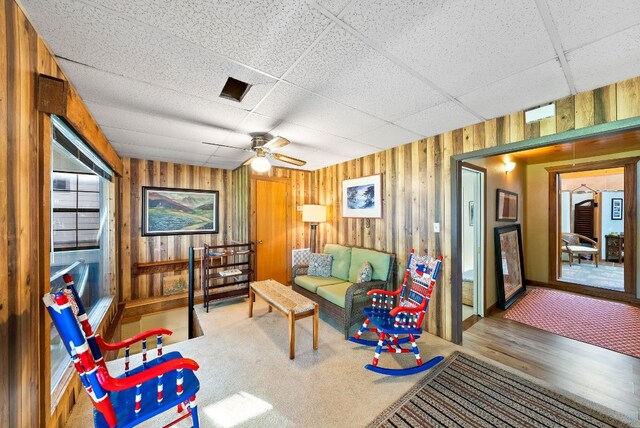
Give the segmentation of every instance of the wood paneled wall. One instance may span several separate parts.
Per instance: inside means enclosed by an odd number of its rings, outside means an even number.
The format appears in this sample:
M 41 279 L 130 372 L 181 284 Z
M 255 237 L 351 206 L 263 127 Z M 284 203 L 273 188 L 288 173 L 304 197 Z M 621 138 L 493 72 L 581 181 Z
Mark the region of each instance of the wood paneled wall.
M 67 80 L 44 43 L 14 0 L 0 0 L 0 148 L 0 258 L 0 378 L 0 426 L 15 427 L 55 426 L 64 424 L 66 413 L 51 410 L 49 346 L 49 320 L 41 300 L 42 295 L 49 290 L 50 214 L 50 120 L 48 115 L 36 110 L 37 75 L 43 74 Z M 113 167 L 117 170 L 119 160 L 95 124 L 91 116 L 79 99 L 73 99 L 66 118 L 84 138 L 95 137 L 99 145 L 96 149 L 100 155 L 113 162 Z M 61 395 L 59 409 L 69 408 L 75 400 L 74 391 Z
M 428 331 L 451 340 L 451 213 L 450 158 L 454 155 L 591 126 L 617 120 L 640 116 L 640 77 L 638 77 L 557 101 L 556 116 L 533 124 L 525 124 L 523 111 L 445 133 L 344 163 L 312 172 L 312 189 L 310 202 L 331 205 L 333 214 L 329 222 L 319 225 L 320 246 L 328 242 L 361 246 L 396 253 L 401 273 L 410 248 L 444 256 L 442 286 L 438 288 L 431 304 L 427 326 Z M 345 219 L 341 217 L 341 186 L 344 179 L 359 177 L 379 173 L 383 173 L 383 219 Z M 441 233 L 433 233 L 433 225 L 440 222 Z
M 121 291 L 121 301 L 130 301 L 162 296 L 162 278 L 167 275 L 179 274 L 180 272 L 157 273 L 150 275 L 132 275 L 132 268 L 135 263 L 140 263 L 187 259 L 189 246 L 199 247 L 206 243 L 213 245 L 227 243 L 234 238 L 234 230 L 238 233 L 243 233 L 243 217 L 237 217 L 234 208 L 243 206 L 243 174 L 226 170 L 129 158 L 123 158 L 124 171 L 121 188 L 121 205 L 122 227 L 120 255 L 122 272 Z M 142 186 L 213 190 L 219 191 L 219 234 L 176 235 L 160 236 L 142 236 L 141 231 L 142 209 Z M 234 175 L 240 182 L 233 184 Z M 234 192 L 234 185 L 240 185 Z

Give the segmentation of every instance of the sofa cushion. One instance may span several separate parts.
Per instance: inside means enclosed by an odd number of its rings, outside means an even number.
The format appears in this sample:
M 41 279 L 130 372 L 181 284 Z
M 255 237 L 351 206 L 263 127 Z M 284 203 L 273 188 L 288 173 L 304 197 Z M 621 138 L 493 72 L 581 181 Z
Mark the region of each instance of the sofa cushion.
M 371 281 L 372 277 L 373 269 L 370 263 L 368 262 L 364 262 L 361 266 L 359 270 L 357 275 L 357 279 L 356 283 L 359 283 Z
M 350 282 L 357 282 L 358 271 L 364 262 L 369 262 L 373 268 L 372 279 L 375 280 L 386 280 L 389 273 L 390 255 L 382 252 L 359 248 L 352 248 L 351 263 L 348 277 Z M 338 276 L 334 272 L 333 276 Z
M 324 253 L 333 255 L 332 268 L 332 276 L 339 278 L 345 281 L 349 280 L 349 273 L 352 255 L 352 248 L 336 244 L 326 244 L 324 248 Z
M 310 255 L 309 260 L 308 275 L 312 276 L 327 277 L 331 277 L 332 262 L 333 256 L 330 254 L 324 254 L 314 253 Z
M 350 282 L 341 282 L 336 284 L 323 286 L 318 288 L 317 291 L 317 295 L 335 304 L 340 307 L 345 308 L 345 298 L 347 289 L 353 284 Z
M 321 287 L 342 282 L 344 281 L 338 278 L 332 277 L 321 277 L 305 275 L 295 276 L 294 282 L 301 287 L 311 292 L 316 293 L 318 288 Z

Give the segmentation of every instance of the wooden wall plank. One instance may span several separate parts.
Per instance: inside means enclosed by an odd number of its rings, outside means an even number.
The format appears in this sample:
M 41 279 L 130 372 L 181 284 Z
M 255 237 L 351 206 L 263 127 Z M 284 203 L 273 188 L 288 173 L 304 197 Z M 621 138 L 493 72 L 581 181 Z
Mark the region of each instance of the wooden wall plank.
M 625 119 L 633 117 L 640 116 L 640 76 L 618 83 L 616 86 L 616 106 L 617 104 L 616 114 L 617 120 Z
M 0 284 L 7 284 L 0 287 L 0 349 L 6 350 L 10 349 L 9 324 L 11 307 L 9 303 L 9 273 L 10 259 L 8 239 L 9 234 L 8 227 L 10 212 L 8 201 L 10 178 L 8 171 L 8 155 L 11 148 L 8 139 L 9 116 L 8 95 L 9 91 L 8 58 L 7 48 L 9 43 L 5 0 L 0 0 L 0 142 L 0 146 L 5 147 L 7 152 L 5 156 L 0 155 L 0 195 L 4 195 L 0 199 Z M 0 426 L 10 427 L 9 407 L 12 387 L 10 380 L 9 352 L 0 352 Z
M 579 129 L 591 126 L 593 126 L 595 122 L 594 113 L 594 98 L 593 91 L 587 91 L 576 95 L 574 99 L 575 117 L 575 129 Z
M 560 133 L 566 131 L 575 129 L 575 112 L 574 97 L 568 97 L 556 101 L 556 132 Z

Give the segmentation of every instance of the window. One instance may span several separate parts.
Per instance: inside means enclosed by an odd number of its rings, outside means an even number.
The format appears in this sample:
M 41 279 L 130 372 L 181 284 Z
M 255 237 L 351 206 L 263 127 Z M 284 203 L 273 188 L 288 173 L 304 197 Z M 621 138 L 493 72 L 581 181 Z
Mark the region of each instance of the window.
M 63 273 L 69 272 L 73 277 L 79 294 L 87 312 L 91 324 L 96 327 L 100 324 L 112 300 L 112 290 L 110 280 L 110 219 L 115 214 L 109 210 L 110 197 L 113 193 L 112 172 L 61 119 L 53 116 L 52 121 L 51 222 L 51 271 L 50 284 L 52 292 L 64 286 L 62 279 Z M 54 327 L 51 328 L 51 390 L 54 391 L 69 366 L 69 357 Z
M 100 178 L 92 174 L 68 173 L 54 171 L 52 176 L 53 242 L 54 251 L 89 249 L 99 248 L 100 224 Z

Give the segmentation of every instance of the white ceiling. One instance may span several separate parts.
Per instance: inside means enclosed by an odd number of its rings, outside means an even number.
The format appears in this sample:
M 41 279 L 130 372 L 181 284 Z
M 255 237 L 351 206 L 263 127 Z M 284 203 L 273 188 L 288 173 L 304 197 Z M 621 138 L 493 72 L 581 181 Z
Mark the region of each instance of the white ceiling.
M 303 169 L 313 170 L 588 90 L 640 75 L 640 0 L 325 0 L 313 1 L 291 0 L 190 0 L 19 0 L 28 16 L 51 50 L 119 155 L 230 169 L 235 168 L 251 155 L 247 152 L 201 144 L 205 141 L 244 148 L 251 147 L 249 134 L 268 133 L 285 137 L 293 143 L 279 152 L 308 161 Z M 240 103 L 218 97 L 228 76 L 251 83 L 251 88 Z

